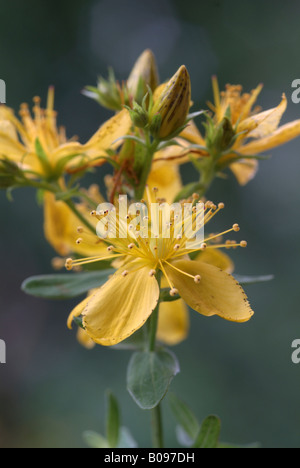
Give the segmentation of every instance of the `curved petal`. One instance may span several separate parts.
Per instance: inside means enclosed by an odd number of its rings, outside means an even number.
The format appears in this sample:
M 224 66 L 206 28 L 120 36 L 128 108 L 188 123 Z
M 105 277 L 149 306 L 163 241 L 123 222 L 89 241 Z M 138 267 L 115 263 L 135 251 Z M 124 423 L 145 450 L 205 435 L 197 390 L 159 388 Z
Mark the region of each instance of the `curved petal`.
M 166 265 L 166 272 L 184 301 L 192 308 L 198 312 L 206 316 L 210 316 L 217 315 L 229 321 L 242 322 L 248 321 L 253 314 L 245 293 L 239 284 L 232 276 L 212 265 L 201 262 L 181 260 L 173 263 L 176 268 L 193 276 L 200 275 L 201 279 L 200 283 L 196 284 L 193 279 L 176 270 L 170 266 Z
M 68 207 L 64 202 L 56 200 L 54 195 L 47 192 L 44 196 L 44 231 L 46 239 L 59 254 L 64 257 L 74 252 L 84 256 L 94 255 L 103 253 L 107 253 L 107 248 L 104 244 L 100 243 L 97 245 L 91 242 L 90 244 L 84 243 L 77 244 L 76 241 L 79 236 L 77 229 L 82 223 Z M 77 207 L 80 211 L 80 206 Z M 95 227 L 95 234 L 96 232 L 96 225 Z
M 155 187 L 159 189 L 158 193 L 160 198 L 164 198 L 168 200 L 173 201 L 178 194 L 182 188 L 181 178 L 179 168 L 177 165 L 163 162 L 157 162 L 153 167 L 147 182 L 150 189 Z
M 162 342 L 170 346 L 178 344 L 187 338 L 189 330 L 189 313 L 184 301 L 180 300 L 172 302 L 167 302 L 161 303 L 159 313 L 159 318 L 157 334 L 157 339 Z
M 247 155 L 254 155 L 272 149 L 288 142 L 300 135 L 300 120 L 297 120 L 281 126 L 274 132 L 269 136 L 256 140 L 254 140 L 238 148 L 237 150 L 240 154 Z
M 242 186 L 246 185 L 249 182 L 254 178 L 258 170 L 258 161 L 254 159 L 250 159 L 246 160 L 246 159 L 239 162 L 234 163 L 230 165 L 230 168 L 234 174 L 239 184 Z
M 12 138 L 10 133 L 8 133 L 6 128 L 5 133 L 3 128 L 1 128 L 0 135 L 0 153 L 5 156 L 14 161 L 18 161 L 19 162 L 27 151 L 27 149 L 18 141 L 14 138 Z
M 140 268 L 131 270 L 127 268 L 128 272 L 127 276 L 123 276 L 120 269 L 89 301 L 83 313 L 83 323 L 86 330 L 89 335 L 96 343 L 106 346 L 111 346 L 119 343 L 127 338 L 140 328 L 141 328 L 157 305 L 159 297 L 159 287 L 155 277 L 149 276 L 150 267 L 132 262 L 132 268 Z
M 207 249 L 199 253 L 195 259 L 196 261 L 200 261 L 214 266 L 228 273 L 232 273 L 234 270 L 234 264 L 230 257 L 219 249 Z
M 237 132 L 248 131 L 247 137 L 252 138 L 260 138 L 265 137 L 273 133 L 277 128 L 279 124 L 283 114 L 287 107 L 287 100 L 285 95 L 283 95 L 281 103 L 275 108 L 254 115 L 242 121 L 238 126 Z
M 128 134 L 132 125 L 132 123 L 129 112 L 125 109 L 118 113 L 102 125 L 99 129 L 83 147 L 83 149 L 88 151 L 93 149 L 97 153 L 100 149 L 105 150 L 110 148 L 115 149 L 119 147 L 122 141 L 114 142 L 119 138 Z

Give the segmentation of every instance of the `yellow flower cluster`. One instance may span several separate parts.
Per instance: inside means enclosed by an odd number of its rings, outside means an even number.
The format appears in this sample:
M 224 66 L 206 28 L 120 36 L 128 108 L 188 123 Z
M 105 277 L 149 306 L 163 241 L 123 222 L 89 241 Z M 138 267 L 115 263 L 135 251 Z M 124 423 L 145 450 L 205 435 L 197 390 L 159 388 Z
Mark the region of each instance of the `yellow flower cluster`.
M 100 213 L 96 207 L 105 200 L 94 185 L 88 191 L 78 187 L 82 178 L 91 169 L 95 170 L 107 163 L 113 167 L 114 174 L 105 178 L 108 199 L 113 205 L 122 193 L 135 198 L 144 194 L 144 202 L 149 209 L 151 203 L 157 203 L 164 217 L 164 201 L 171 203 L 183 192 L 194 207 L 199 198 L 204 199 L 203 228 L 223 207 L 222 202 L 217 206 L 205 199 L 205 189 L 218 173 L 228 168 L 232 170 L 240 184 L 244 185 L 253 178 L 258 168 L 257 155 L 283 144 L 300 135 L 300 120 L 280 126 L 280 122 L 288 104 L 284 94 L 278 106 L 264 112 L 255 104 L 262 89 L 262 84 L 249 93 L 243 93 L 241 85 L 227 85 L 225 91 L 220 92 L 217 78 L 213 78 L 213 103 L 209 103 L 209 111 L 204 112 L 206 133 L 201 133 L 194 121 L 195 114 L 189 114 L 191 104 L 191 81 L 186 67 L 182 65 L 168 82 L 160 84 L 154 55 L 148 49 L 138 59 L 127 81 L 120 85 L 111 74 L 109 82 L 101 79 L 97 88 L 88 88 L 88 94 L 102 104 L 117 112 L 85 143 L 67 138 L 65 128 L 57 126 L 57 115 L 54 109 L 54 88 L 49 89 L 46 109 L 42 109 L 40 98 L 35 97 L 32 113 L 26 103 L 21 105 L 19 119 L 9 107 L 0 106 L 0 183 L 23 187 L 27 185 L 35 187 L 43 193 L 45 237 L 61 257 L 77 256 L 66 260 L 67 269 L 84 268 L 89 264 L 104 260 L 116 268 L 115 274 L 100 288 L 92 291 L 71 313 L 68 323 L 70 328 L 74 317 L 83 317 L 78 337 L 82 344 L 90 348 L 96 343 L 107 346 L 118 344 L 143 326 L 159 302 L 160 308 L 157 338 L 168 344 L 177 344 L 187 336 L 189 325 L 187 305 L 204 316 L 216 315 L 235 322 L 246 322 L 253 314 L 244 291 L 231 274 L 234 268 L 231 259 L 219 249 L 245 247 L 246 241 L 217 241 L 226 233 L 239 230 L 238 224 L 218 235 L 208 235 L 201 244 L 192 249 L 186 248 L 187 238 L 175 236 L 179 221 L 173 216 L 169 224 L 170 237 L 165 239 L 160 228 L 154 238 L 145 239 L 130 228 L 132 220 L 130 216 L 123 219 L 117 208 L 113 215 L 117 217 L 117 239 L 101 240 L 96 234 L 96 224 L 113 213 L 110 209 Z M 202 178 L 195 190 L 196 194 L 189 193 L 189 186 L 183 187 L 180 174 L 180 165 L 191 161 L 198 168 Z M 168 287 L 173 301 L 161 301 L 161 291 Z M 128 236 L 119 238 L 120 232 L 126 232 Z M 149 217 L 149 225 L 154 221 Z

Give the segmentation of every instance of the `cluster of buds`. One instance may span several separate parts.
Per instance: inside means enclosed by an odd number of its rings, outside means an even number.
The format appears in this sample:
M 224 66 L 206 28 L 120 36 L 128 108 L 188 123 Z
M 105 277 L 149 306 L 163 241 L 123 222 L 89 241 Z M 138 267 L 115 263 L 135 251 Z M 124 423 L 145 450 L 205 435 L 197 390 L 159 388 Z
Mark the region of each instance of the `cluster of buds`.
M 156 61 L 153 53 L 149 50 L 145 50 L 136 62 L 126 82 L 120 84 L 115 78 L 113 71 L 110 69 L 108 81 L 100 77 L 97 88 L 88 86 L 83 93 L 96 100 L 103 106 L 112 110 L 118 111 L 125 107 L 128 109 L 133 123 L 135 127 L 148 130 L 154 139 L 159 140 L 168 140 L 178 135 L 184 128 L 188 120 L 188 116 L 191 103 L 191 81 L 187 70 L 185 66 L 181 66 L 172 78 L 166 83 L 159 85 L 159 79 Z
M 136 62 L 127 80 L 121 83 L 116 80 L 114 72 L 110 67 L 108 79 L 101 77 L 99 78 L 97 87 L 87 86 L 83 92 L 87 96 L 95 100 L 102 106 L 110 110 L 119 111 L 123 109 L 124 105 L 131 105 L 133 101 L 141 104 L 145 95 L 149 88 L 153 91 L 156 89 L 159 83 L 159 78 L 155 58 L 152 51 L 146 49 Z
M 148 86 L 148 93 L 144 96 L 141 106 L 138 102 L 134 101 L 131 107 L 127 107 L 134 125 L 139 128 L 148 129 L 153 138 L 157 140 L 168 140 L 173 138 L 179 134 L 185 127 L 188 121 L 188 117 L 191 100 L 191 84 L 189 75 L 185 66 L 181 66 L 174 76 L 168 82 L 157 87 L 153 95 L 151 88 Z

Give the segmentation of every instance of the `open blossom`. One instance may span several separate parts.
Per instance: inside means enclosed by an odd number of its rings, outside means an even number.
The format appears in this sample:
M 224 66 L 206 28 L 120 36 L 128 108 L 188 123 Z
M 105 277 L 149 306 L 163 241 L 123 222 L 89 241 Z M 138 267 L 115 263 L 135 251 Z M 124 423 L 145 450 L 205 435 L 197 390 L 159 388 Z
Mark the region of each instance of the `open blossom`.
M 141 231 L 137 229 L 130 215 L 123 219 L 116 209 L 92 213 L 100 222 L 112 216 L 117 220 L 116 237 L 107 239 L 107 252 L 105 256 L 99 255 L 77 260 L 68 259 L 65 266 L 70 270 L 75 266 L 107 260 L 119 260 L 115 274 L 98 290 L 88 297 L 73 310 L 69 318 L 69 327 L 74 317 L 82 316 L 84 329 L 90 338 L 96 343 L 107 346 L 115 345 L 127 338 L 142 327 L 158 304 L 160 292 L 159 276 L 163 276 L 163 284 L 168 286 L 171 296 L 180 296 L 186 304 L 199 313 L 206 316 L 217 315 L 227 320 L 238 322 L 248 321 L 253 314 L 245 293 L 241 287 L 231 275 L 218 267 L 200 260 L 191 260 L 188 255 L 223 248 L 246 247 L 246 242 L 229 241 L 219 244 L 214 241 L 224 234 L 239 231 L 239 226 L 235 224 L 223 233 L 209 236 L 200 243 L 188 243 L 188 234 L 176 235 L 183 222 L 174 213 L 166 228 L 160 221 L 158 230 L 153 228 L 153 220 L 149 214 L 144 215 L 144 207 L 150 204 L 151 197 L 149 194 L 147 204 L 140 203 L 141 215 L 146 224 Z M 225 206 L 221 203 L 217 206 L 208 201 L 203 208 L 203 221 L 205 225 Z M 98 242 L 98 236 L 93 242 L 90 236 L 82 232 L 79 241 L 83 243 Z M 166 214 L 166 204 L 161 204 L 162 220 Z M 192 209 L 192 224 L 196 223 L 197 212 Z M 143 235 L 143 229 L 150 229 L 151 236 Z M 170 231 L 170 237 L 164 237 L 166 229 Z
M 73 139 L 67 139 L 65 128 L 57 126 L 57 114 L 54 108 L 54 87 L 49 88 L 46 110 L 41 108 L 41 101 L 39 97 L 34 98 L 33 116 L 27 104 L 21 104 L 20 119 L 17 118 L 13 110 L 4 105 L 0 107 L 0 155 L 19 164 L 23 168 L 29 171 L 32 176 L 41 177 L 49 179 L 58 178 L 65 172 L 81 169 L 97 163 L 99 157 L 107 156 L 106 150 L 110 148 L 115 149 L 122 142 L 114 143 L 116 139 L 124 135 L 129 131 L 131 124 L 130 118 L 127 111 L 123 111 L 110 119 L 96 132 L 86 144 L 81 144 Z
M 237 178 L 240 184 L 243 185 L 250 181 L 256 174 L 258 164 L 257 160 L 250 157 L 270 150 L 300 136 L 300 120 L 296 120 L 283 125 L 279 126 L 282 117 L 287 107 L 287 100 L 284 94 L 278 106 L 262 112 L 261 108 L 255 105 L 262 88 L 262 84 L 249 93 L 243 93 L 241 85 L 227 85 L 225 90 L 220 93 L 217 78 L 213 77 L 214 102 L 208 105 L 213 112 L 213 120 L 216 126 L 220 124 L 225 116 L 230 116 L 230 123 L 236 136 L 233 146 L 218 161 L 220 168 L 229 166 Z M 206 157 L 210 155 L 205 151 L 206 142 L 204 137 L 192 122 L 182 133 L 180 141 L 184 148 L 168 148 L 158 155 L 157 160 L 168 160 L 176 164 L 188 161 L 187 142 L 201 146 L 203 150 L 198 151 L 198 157 Z M 197 155 L 195 150 L 194 158 Z

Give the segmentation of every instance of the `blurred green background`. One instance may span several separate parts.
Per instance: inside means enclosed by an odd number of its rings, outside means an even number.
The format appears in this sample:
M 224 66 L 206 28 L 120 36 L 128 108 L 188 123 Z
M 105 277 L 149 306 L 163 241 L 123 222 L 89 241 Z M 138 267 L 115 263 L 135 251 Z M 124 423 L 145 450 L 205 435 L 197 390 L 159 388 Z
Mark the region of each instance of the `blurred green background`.
M 32 96 L 39 95 L 45 100 L 48 84 L 56 86 L 56 107 L 59 112 L 59 122 L 65 124 L 69 136 L 77 134 L 84 142 L 110 114 L 82 95 L 81 90 L 87 84 L 95 84 L 97 75 L 106 75 L 108 65 L 113 66 L 119 79 L 126 78 L 137 56 L 147 47 L 156 53 L 162 79 L 169 77 L 184 62 L 191 74 L 195 109 L 203 108 L 211 97 L 211 74 L 217 74 L 222 87 L 227 83 L 241 83 L 247 91 L 263 81 L 265 87 L 258 102 L 267 110 L 280 102 L 282 92 L 286 92 L 289 103 L 284 122 L 299 118 L 300 106 L 291 102 L 291 81 L 300 77 L 299 56 L 300 33 L 299 24 L 300 5 L 298 1 L 220 0 L 153 0 L 149 2 L 134 0 L 71 0 L 44 2 L 37 0 L 13 0 L 1 3 L 0 52 L 0 78 L 7 82 L 7 104 L 17 110 L 21 102 L 31 102 Z M 257 178 L 244 188 L 240 188 L 233 177 L 214 183 L 209 195 L 215 202 L 224 201 L 228 207 L 218 218 L 220 226 L 239 222 L 250 247 L 233 254 L 239 274 L 275 274 L 275 280 L 268 284 L 249 286 L 247 292 L 256 314 L 249 323 L 241 325 L 226 322 L 216 318 L 207 319 L 193 312 L 190 339 L 175 349 L 183 369 L 171 388 L 190 405 L 201 419 L 214 412 L 222 418 L 222 440 L 240 443 L 259 441 L 265 447 L 300 447 L 300 367 L 291 363 L 291 342 L 300 336 L 299 282 L 300 184 L 300 138 L 272 152 L 272 160 L 261 163 Z M 4 192 L 0 194 L 1 224 L 0 234 L 1 278 L 0 338 L 7 343 L 7 365 L 0 365 L 0 447 L 83 447 L 82 432 L 88 429 L 102 431 L 104 427 L 104 392 L 108 387 L 116 394 L 122 405 L 123 422 L 129 427 L 141 446 L 150 446 L 149 414 L 138 409 L 126 392 L 125 383 L 126 368 L 130 354 L 99 347 L 90 353 L 76 343 L 75 335 L 66 329 L 66 318 L 74 303 L 52 303 L 25 296 L 20 290 L 20 284 L 27 276 L 51 272 L 50 260 L 55 254 L 43 238 L 43 210 L 36 205 L 34 192 L 20 191 L 14 193 L 14 203 L 8 203 Z M 173 421 L 165 404 L 166 439 L 169 447 L 176 446 Z M 184 172 L 187 181 L 196 176 L 188 167 Z

